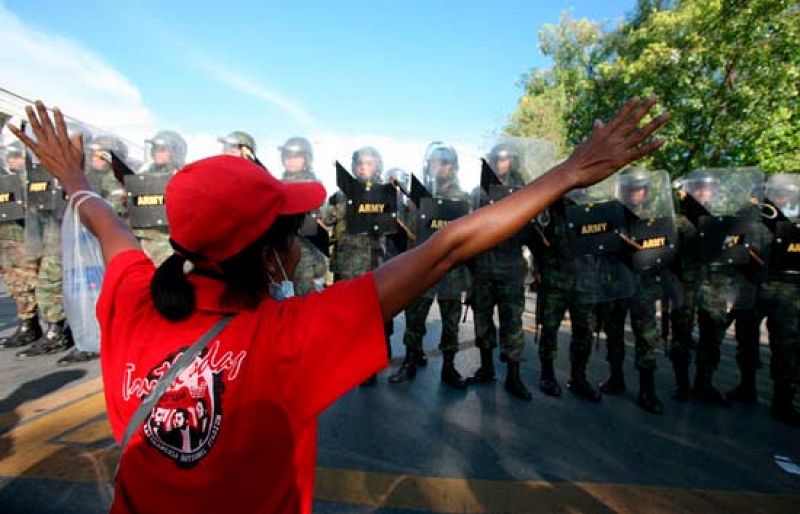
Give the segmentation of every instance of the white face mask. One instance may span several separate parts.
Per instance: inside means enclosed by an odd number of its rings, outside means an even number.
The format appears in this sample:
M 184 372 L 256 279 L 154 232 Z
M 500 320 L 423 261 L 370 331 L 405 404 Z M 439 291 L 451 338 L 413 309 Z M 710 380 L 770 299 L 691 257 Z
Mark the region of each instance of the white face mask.
M 273 248 L 273 252 L 284 278 L 280 283 L 275 282 L 270 275 L 271 282 L 269 285 L 269 293 L 271 297 L 277 301 L 281 301 L 295 296 L 294 284 L 288 278 L 279 256 Z

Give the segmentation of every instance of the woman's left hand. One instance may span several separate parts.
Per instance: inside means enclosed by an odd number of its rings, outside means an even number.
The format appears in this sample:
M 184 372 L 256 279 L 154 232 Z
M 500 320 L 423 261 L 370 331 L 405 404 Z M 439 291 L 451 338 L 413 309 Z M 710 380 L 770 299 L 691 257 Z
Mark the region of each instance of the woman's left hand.
M 40 100 L 35 103 L 36 110 L 29 106 L 26 110 L 31 127 L 35 135 L 35 141 L 19 129 L 13 126 L 8 126 L 13 134 L 34 153 L 45 168 L 56 178 L 60 181 L 69 195 L 76 190 L 90 189 L 84 171 L 84 156 L 82 135 L 78 134 L 70 140 L 63 115 L 57 108 L 53 109 L 53 121 L 45 106 Z

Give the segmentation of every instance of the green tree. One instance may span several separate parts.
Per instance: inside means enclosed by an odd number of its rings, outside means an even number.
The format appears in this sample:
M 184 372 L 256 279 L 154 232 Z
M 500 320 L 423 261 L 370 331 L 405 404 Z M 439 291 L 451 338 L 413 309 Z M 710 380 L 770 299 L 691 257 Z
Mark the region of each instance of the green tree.
M 598 34 L 595 40 L 584 40 L 574 33 L 576 23 L 563 17 L 557 31 L 545 27 L 542 50 L 554 60 L 551 70 L 531 72 L 528 77 L 547 76 L 552 89 L 566 88 L 567 101 L 562 116 L 566 129 L 565 148 L 574 145 L 588 133 L 595 118 L 605 119 L 631 94 L 657 94 L 663 107 L 671 112 L 672 120 L 660 135 L 666 139 L 665 147 L 649 159 L 649 166 L 664 168 L 676 176 L 698 167 L 755 165 L 768 170 L 800 169 L 800 10 L 794 2 L 775 0 L 680 0 L 672 1 L 640 0 L 630 18 L 615 30 Z M 530 80 L 511 122 L 520 117 L 521 107 L 534 102 L 525 96 L 543 98 L 555 94 Z

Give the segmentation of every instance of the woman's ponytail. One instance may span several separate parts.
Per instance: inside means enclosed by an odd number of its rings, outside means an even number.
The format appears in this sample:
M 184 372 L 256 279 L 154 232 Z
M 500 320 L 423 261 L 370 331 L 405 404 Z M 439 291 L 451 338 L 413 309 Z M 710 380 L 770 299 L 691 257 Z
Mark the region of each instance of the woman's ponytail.
M 160 265 L 152 278 L 150 290 L 152 300 L 157 311 L 165 318 L 172 321 L 178 321 L 188 318 L 195 309 L 196 301 L 194 287 L 188 280 L 184 272 L 184 266 L 188 261 L 183 255 L 173 254 Z

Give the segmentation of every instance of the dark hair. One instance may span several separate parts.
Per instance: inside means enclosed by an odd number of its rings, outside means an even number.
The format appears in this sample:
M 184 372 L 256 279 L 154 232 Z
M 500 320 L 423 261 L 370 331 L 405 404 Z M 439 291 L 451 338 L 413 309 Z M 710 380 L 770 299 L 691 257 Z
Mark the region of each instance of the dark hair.
M 264 269 L 263 250 L 267 247 L 272 248 L 279 253 L 286 253 L 303 220 L 304 215 L 295 215 L 279 216 L 265 234 L 236 255 L 219 263 L 222 274 L 215 274 L 226 286 L 220 303 L 239 309 L 255 308 L 268 294 L 269 279 Z M 188 280 L 183 271 L 184 263 L 188 260 L 186 256 L 174 253 L 159 266 L 152 279 L 150 286 L 151 298 L 158 313 L 170 321 L 179 321 L 187 318 L 195 311 L 196 301 L 194 287 Z

